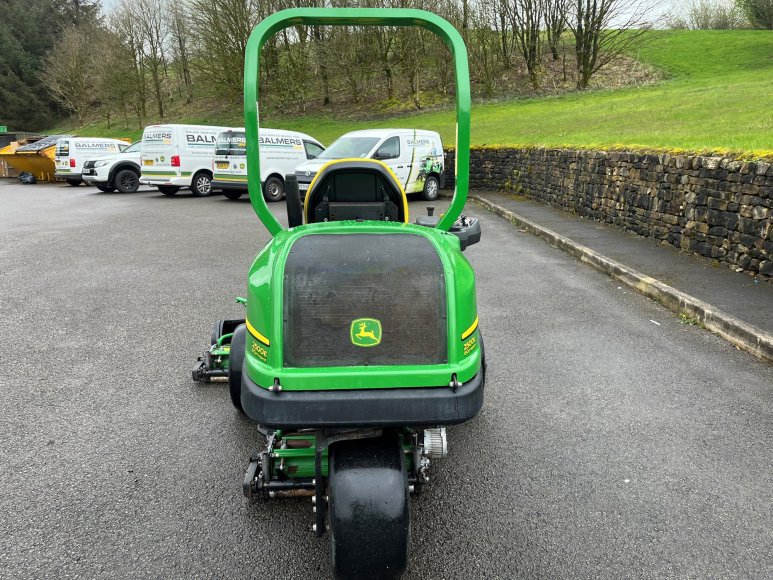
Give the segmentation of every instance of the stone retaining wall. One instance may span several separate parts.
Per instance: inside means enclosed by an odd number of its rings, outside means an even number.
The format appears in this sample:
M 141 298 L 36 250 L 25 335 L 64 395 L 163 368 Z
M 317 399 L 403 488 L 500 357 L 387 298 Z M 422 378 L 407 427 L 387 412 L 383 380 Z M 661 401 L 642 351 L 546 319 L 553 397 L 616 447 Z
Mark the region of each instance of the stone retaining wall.
M 698 156 L 536 148 L 532 149 L 475 149 L 471 151 L 471 188 L 511 191 L 592 219 L 614 224 L 642 236 L 649 236 L 687 251 L 718 260 L 739 271 L 773 278 L 773 165 L 765 162 L 744 162 L 730 158 Z M 454 152 L 449 151 L 446 162 L 446 186 L 453 186 Z

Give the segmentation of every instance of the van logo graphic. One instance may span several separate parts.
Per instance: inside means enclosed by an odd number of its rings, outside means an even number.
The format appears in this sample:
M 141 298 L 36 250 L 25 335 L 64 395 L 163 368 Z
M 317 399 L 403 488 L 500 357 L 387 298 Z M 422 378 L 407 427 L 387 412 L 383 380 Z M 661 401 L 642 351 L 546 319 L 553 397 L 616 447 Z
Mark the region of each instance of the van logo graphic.
M 360 318 L 352 321 L 350 329 L 351 342 L 356 346 L 363 347 L 371 347 L 380 344 L 382 336 L 382 329 L 380 321 L 372 318 Z
M 307 177 L 309 177 L 311 174 L 310 170 L 306 170 L 305 175 Z

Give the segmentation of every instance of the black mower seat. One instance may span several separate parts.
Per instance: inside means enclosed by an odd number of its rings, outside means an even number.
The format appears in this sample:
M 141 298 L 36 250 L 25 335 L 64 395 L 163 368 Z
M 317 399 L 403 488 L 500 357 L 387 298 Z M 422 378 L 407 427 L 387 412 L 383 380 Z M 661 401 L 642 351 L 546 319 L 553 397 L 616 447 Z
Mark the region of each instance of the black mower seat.
M 368 220 L 408 222 L 408 210 L 406 194 L 391 169 L 381 161 L 369 159 L 343 159 L 329 162 L 320 169 L 307 191 L 304 205 L 306 223 L 348 220 Z

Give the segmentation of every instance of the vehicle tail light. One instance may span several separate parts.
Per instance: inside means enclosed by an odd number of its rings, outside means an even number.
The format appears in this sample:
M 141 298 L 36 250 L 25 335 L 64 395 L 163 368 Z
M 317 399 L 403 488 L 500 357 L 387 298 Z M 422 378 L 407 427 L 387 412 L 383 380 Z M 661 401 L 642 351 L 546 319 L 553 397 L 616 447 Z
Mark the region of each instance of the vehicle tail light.
M 174 155 L 172 156 L 171 157 L 171 166 L 174 167 L 180 167 L 180 159 L 179 155 Z
M 74 158 L 70 158 L 69 161 L 69 165 L 71 168 L 75 168 L 76 166 L 76 161 Z

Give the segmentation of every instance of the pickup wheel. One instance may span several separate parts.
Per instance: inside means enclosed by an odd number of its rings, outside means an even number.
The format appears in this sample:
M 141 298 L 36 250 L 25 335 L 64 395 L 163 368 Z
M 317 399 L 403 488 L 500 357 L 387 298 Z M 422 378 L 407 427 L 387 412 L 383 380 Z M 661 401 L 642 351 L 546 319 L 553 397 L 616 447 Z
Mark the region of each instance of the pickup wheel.
M 265 181 L 263 188 L 264 198 L 269 202 L 275 202 L 281 200 L 284 195 L 284 184 L 282 180 L 276 176 L 271 176 Z
M 97 189 L 102 192 L 109 193 L 114 192 L 116 188 L 108 186 L 106 186 L 96 185 Z
M 423 191 L 423 198 L 428 201 L 433 201 L 437 199 L 439 194 L 439 180 L 433 175 L 431 175 L 426 178 Z
M 175 186 L 158 186 L 159 191 L 163 194 L 167 196 L 173 196 L 179 191 L 179 187 Z
M 139 187 L 139 175 L 133 170 L 129 168 L 125 168 L 119 170 L 116 174 L 113 181 L 117 190 L 122 193 L 133 193 L 137 191 Z
M 191 186 L 191 190 L 195 196 L 202 197 L 209 196 L 212 192 L 212 178 L 210 174 L 204 171 L 201 171 L 195 175 L 194 175 Z
M 74 187 L 79 186 L 82 182 L 82 180 L 80 179 L 67 179 L 66 181 L 69 185 Z

